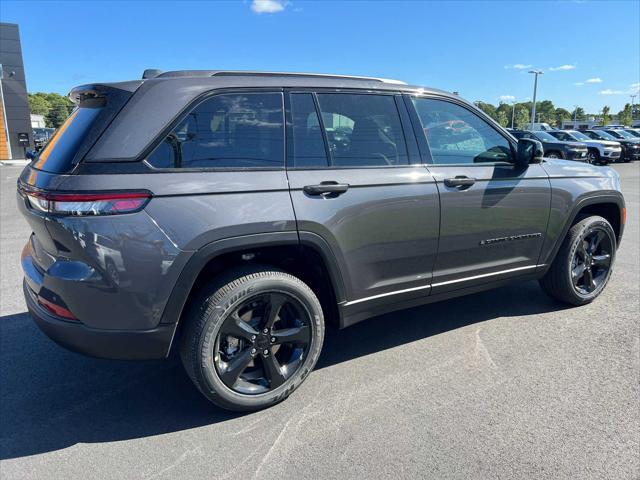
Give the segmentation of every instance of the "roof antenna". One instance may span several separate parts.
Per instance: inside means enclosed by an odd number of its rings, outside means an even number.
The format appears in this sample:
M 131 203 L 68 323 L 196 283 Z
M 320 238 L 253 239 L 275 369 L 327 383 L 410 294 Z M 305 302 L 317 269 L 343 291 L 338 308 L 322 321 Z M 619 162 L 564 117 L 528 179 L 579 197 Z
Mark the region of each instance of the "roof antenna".
M 158 69 L 147 69 L 143 71 L 142 79 L 149 79 L 154 78 L 162 73 L 162 71 Z

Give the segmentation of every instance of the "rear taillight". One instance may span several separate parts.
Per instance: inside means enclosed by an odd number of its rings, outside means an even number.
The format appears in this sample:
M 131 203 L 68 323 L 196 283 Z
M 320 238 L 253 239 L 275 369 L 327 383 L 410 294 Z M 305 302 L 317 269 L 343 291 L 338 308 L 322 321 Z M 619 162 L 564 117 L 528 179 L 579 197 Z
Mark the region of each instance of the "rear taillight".
M 111 215 L 137 212 L 145 206 L 152 196 L 149 191 L 94 193 L 57 193 L 21 188 L 21 193 L 27 200 L 32 208 L 44 212 L 63 215 L 84 216 Z

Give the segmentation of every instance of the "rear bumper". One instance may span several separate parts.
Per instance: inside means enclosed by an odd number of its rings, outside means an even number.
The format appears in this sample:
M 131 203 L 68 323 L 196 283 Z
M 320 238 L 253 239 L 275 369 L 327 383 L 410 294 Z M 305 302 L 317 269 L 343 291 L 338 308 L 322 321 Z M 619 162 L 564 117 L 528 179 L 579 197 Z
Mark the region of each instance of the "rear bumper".
M 176 324 L 161 324 L 157 327 L 149 330 L 106 330 L 89 328 L 78 322 L 64 320 L 53 315 L 40 306 L 34 293 L 24 280 L 23 289 L 28 310 L 38 326 L 48 337 L 60 345 L 72 351 L 94 357 L 125 360 L 141 360 L 166 358 L 168 354 Z

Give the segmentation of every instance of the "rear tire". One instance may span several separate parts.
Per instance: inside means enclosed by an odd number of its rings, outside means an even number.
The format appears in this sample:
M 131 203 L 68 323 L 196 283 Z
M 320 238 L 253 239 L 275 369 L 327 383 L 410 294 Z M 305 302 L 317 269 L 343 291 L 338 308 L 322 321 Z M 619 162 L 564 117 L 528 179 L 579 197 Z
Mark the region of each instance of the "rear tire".
M 297 277 L 269 267 L 250 267 L 233 271 L 209 284 L 195 300 L 186 318 L 186 328 L 181 339 L 180 352 L 183 364 L 190 378 L 207 399 L 225 409 L 237 411 L 253 411 L 271 406 L 287 398 L 304 380 L 316 364 L 322 347 L 324 335 L 324 319 L 321 305 L 313 291 Z
M 597 216 L 591 216 L 583 219 L 570 228 L 551 266 L 545 275 L 539 282 L 543 290 L 550 296 L 564 303 L 578 306 L 592 302 L 604 289 L 611 275 L 616 253 L 616 239 L 614 230 L 605 218 Z

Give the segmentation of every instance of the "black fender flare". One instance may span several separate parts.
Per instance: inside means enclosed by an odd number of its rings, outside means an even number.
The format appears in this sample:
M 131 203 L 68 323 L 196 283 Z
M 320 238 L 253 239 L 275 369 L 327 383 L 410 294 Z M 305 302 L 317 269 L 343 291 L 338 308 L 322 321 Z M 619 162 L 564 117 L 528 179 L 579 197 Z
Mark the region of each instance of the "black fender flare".
M 283 232 L 276 232 L 252 234 L 226 238 L 212 242 L 201 247 L 193 253 L 182 270 L 167 302 L 159 324 L 178 324 L 179 320 L 188 298 L 199 274 L 208 262 L 223 254 L 253 248 L 288 245 L 293 246 L 306 245 L 316 250 L 323 260 L 328 271 L 336 299 L 338 303 L 345 300 L 345 290 L 340 269 L 332 252 L 326 241 L 318 235 L 301 232 L 300 237 L 296 231 L 287 231 Z
M 545 259 L 541 258 L 539 263 L 543 263 L 541 270 L 546 271 L 553 262 L 569 230 L 574 223 L 581 210 L 588 206 L 597 204 L 614 203 L 618 206 L 620 216 L 619 221 L 620 229 L 617 240 L 617 245 L 619 245 L 624 231 L 625 221 L 625 202 L 622 193 L 614 190 L 605 193 L 587 193 L 581 196 L 574 204 L 568 216 L 561 233 L 558 237 L 553 247 Z

